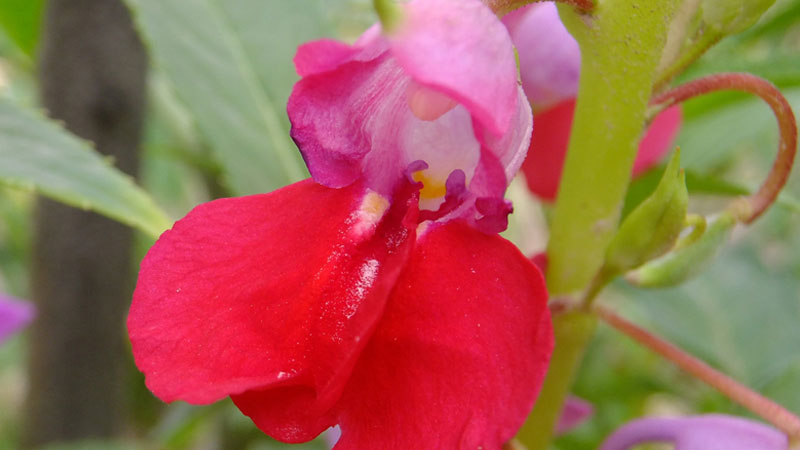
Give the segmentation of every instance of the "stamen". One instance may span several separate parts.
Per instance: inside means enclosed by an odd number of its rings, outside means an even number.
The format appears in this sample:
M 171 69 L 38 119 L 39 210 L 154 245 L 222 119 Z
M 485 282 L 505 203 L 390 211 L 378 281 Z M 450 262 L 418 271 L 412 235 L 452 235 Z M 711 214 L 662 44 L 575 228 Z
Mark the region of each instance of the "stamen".
M 420 222 L 431 220 L 438 220 L 456 209 L 463 203 L 467 196 L 466 177 L 462 170 L 456 169 L 451 172 L 448 177 L 445 186 L 445 200 L 436 211 L 422 210 L 419 212 L 418 221 Z

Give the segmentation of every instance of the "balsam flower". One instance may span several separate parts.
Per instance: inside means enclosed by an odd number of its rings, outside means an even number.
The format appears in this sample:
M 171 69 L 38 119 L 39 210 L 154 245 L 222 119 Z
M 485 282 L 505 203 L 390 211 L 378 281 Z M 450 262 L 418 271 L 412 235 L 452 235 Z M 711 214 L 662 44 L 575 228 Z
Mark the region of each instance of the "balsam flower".
M 14 299 L 6 296 L 0 295 L 0 345 L 12 335 L 30 323 L 33 319 L 35 314 L 35 310 L 32 304 Z
M 667 443 L 674 444 L 676 450 L 788 450 L 788 440 L 786 435 L 771 427 L 751 420 L 719 414 L 676 418 L 645 418 L 628 423 L 609 436 L 599 450 L 627 450 L 644 443 Z
M 306 442 L 337 423 L 343 432 L 336 449 L 499 449 L 525 421 L 540 387 L 553 344 L 544 283 L 540 272 L 511 244 L 493 233 L 504 228 L 510 207 L 502 194 L 522 161 L 531 129 L 530 108 L 516 82 L 513 51 L 507 31 L 479 0 L 418 0 L 403 5 L 403 19 L 389 34 L 374 26 L 352 46 L 324 39 L 300 47 L 295 62 L 301 77 L 288 103 L 293 134 L 314 177 L 267 194 L 219 200 L 200 205 L 161 236 L 142 263 L 128 324 L 136 364 L 145 373 L 147 386 L 162 400 L 204 404 L 228 397 L 266 433 L 285 442 Z
M 544 201 L 552 201 L 556 198 L 571 131 L 580 71 L 580 50 L 577 43 L 561 22 L 554 3 L 539 3 L 516 10 L 504 17 L 504 21 L 518 50 L 522 85 L 533 108 L 536 124 L 527 158 L 522 166 L 529 189 Z M 679 106 L 674 106 L 656 116 L 642 137 L 633 169 L 634 176 L 642 173 L 657 164 L 670 149 L 680 127 L 681 115 Z

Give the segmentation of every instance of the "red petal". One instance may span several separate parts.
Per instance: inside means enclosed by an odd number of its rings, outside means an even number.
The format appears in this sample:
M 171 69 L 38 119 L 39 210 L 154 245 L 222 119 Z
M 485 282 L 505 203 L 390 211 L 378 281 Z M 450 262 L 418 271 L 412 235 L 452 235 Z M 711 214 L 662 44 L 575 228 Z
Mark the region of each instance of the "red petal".
M 535 126 L 532 134 L 531 145 L 522 167 L 528 187 L 532 192 L 545 201 L 551 201 L 555 200 L 561 177 L 571 129 L 575 104 L 575 100 L 571 99 L 561 103 L 550 109 L 535 114 L 534 119 Z
M 682 120 L 681 106 L 677 105 L 664 110 L 655 117 L 640 142 L 637 156 L 634 165 L 633 172 L 634 176 L 641 174 L 660 162 L 663 157 L 672 149 L 672 145 L 679 131 Z
M 513 437 L 529 413 L 542 383 L 553 344 L 552 330 L 546 305 L 547 295 L 542 275 L 512 244 L 496 235 L 486 235 L 463 224 L 453 222 L 430 230 L 421 237 L 393 291 L 383 317 L 362 356 L 342 397 L 340 419 L 343 434 L 335 450 L 371 449 L 400 450 L 423 448 L 430 450 L 478 449 L 499 450 L 502 444 Z
M 207 403 L 238 393 L 237 400 L 263 430 L 279 439 L 295 441 L 309 439 L 331 424 L 325 416 L 326 409 L 336 402 L 357 358 L 381 314 L 389 292 L 395 282 L 412 246 L 416 210 L 400 200 L 381 216 L 381 203 L 357 185 L 338 190 L 326 188 L 307 180 L 268 194 L 219 200 L 199 205 L 158 240 L 142 263 L 128 324 L 136 364 L 145 374 L 148 387 L 165 402 L 180 399 L 193 403 Z M 251 396 L 280 398 L 283 410 L 273 417 L 271 404 L 253 405 L 247 399 Z

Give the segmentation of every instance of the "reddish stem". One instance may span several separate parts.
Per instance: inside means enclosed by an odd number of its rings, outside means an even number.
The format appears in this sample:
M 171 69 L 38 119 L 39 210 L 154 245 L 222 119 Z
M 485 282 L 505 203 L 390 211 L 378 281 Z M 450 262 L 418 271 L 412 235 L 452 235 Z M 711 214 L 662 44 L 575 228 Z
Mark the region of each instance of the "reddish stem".
M 514 10 L 525 6 L 529 4 L 543 1 L 545 0 L 486 0 L 486 4 L 500 17 Z M 558 3 L 562 3 L 574 6 L 578 10 L 583 13 L 589 13 L 593 11 L 595 7 L 595 3 L 594 0 L 554 0 Z
M 733 400 L 771 423 L 791 437 L 800 439 L 800 419 L 783 407 L 715 369 L 704 362 L 680 349 L 676 346 L 628 321 L 607 308 L 597 307 L 595 309 L 599 317 L 614 328 L 667 359 L 671 361 L 684 370 L 698 378 Z
M 745 73 L 720 73 L 701 78 L 684 84 L 653 98 L 651 104 L 659 105 L 665 108 L 703 94 L 724 90 L 736 90 L 750 93 L 759 97 L 769 105 L 778 120 L 780 139 L 778 152 L 768 176 L 757 192 L 746 199 L 747 207 L 740 219 L 745 223 L 750 223 L 760 216 L 775 200 L 788 179 L 797 149 L 798 132 L 794 114 L 787 100 L 773 84 L 759 77 Z

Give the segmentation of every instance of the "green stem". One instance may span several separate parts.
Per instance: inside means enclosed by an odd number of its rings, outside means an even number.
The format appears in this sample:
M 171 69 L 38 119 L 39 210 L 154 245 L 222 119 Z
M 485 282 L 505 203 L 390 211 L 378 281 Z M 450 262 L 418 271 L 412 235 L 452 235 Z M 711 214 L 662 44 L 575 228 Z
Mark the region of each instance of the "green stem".
M 574 310 L 555 315 L 553 319 L 554 331 L 557 351 L 553 355 L 547 375 L 540 395 L 532 413 L 516 438 L 530 450 L 546 450 L 550 443 L 566 397 L 569 393 L 574 376 L 580 364 L 586 346 L 594 334 L 598 318 L 594 314 L 579 310 Z
M 622 202 L 628 184 L 654 81 L 671 20 L 680 0 L 598 0 L 590 18 L 580 14 L 569 6 L 559 5 L 560 17 L 581 46 L 582 68 L 571 137 L 553 218 L 549 247 L 548 287 L 552 295 L 585 290 L 602 264 L 605 251 L 617 227 Z M 554 428 L 586 347 L 593 334 L 597 319 L 584 311 L 573 311 L 554 318 L 556 345 L 547 377 L 533 412 L 519 434 L 519 440 L 531 450 L 546 450 L 552 438 Z
M 585 20 L 571 8 L 558 5 L 562 20 L 581 46 L 582 68 L 572 131 L 551 229 L 552 233 L 548 248 L 548 286 L 552 294 L 562 294 L 585 288 L 602 264 L 604 253 L 618 224 L 620 209 L 628 183 L 654 80 L 672 16 L 679 0 L 653 0 L 645 3 L 634 0 L 605 0 L 598 3 L 591 20 Z
M 510 12 L 528 5 L 528 4 L 541 2 L 545 0 L 487 0 L 486 3 L 499 17 L 501 17 Z M 573 6 L 583 13 L 591 13 L 594 7 L 595 0 L 555 0 L 555 1 Z
M 724 35 L 713 30 L 708 30 L 696 40 L 690 47 L 681 53 L 679 58 L 675 61 L 660 74 L 654 85 L 654 91 L 659 92 L 671 81 L 678 75 L 682 73 L 685 69 L 704 54 L 721 40 Z

